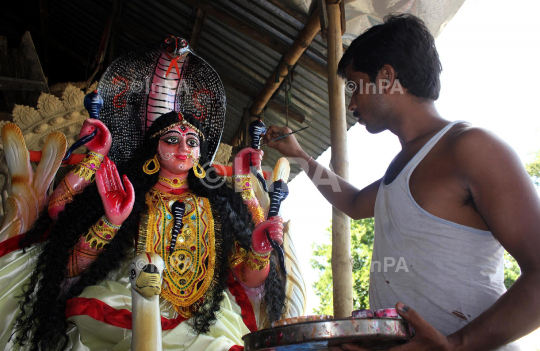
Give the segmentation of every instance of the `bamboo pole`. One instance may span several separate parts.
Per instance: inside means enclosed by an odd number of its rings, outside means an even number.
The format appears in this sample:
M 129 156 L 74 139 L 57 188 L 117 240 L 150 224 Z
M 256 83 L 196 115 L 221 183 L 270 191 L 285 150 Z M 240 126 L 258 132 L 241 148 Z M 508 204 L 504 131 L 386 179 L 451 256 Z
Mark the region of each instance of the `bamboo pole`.
M 206 12 L 203 10 L 199 8 L 197 11 L 195 23 L 192 32 L 192 34 L 190 42 L 190 46 L 194 53 L 197 51 L 199 41 L 202 33 L 203 27 L 206 17 Z
M 259 116 L 275 92 L 280 86 L 283 79 L 287 76 L 288 70 L 287 66 L 291 67 L 295 65 L 320 30 L 320 24 L 318 10 L 316 10 L 311 16 L 309 20 L 297 37 L 289 49 L 282 58 L 278 65 L 266 82 L 264 86 L 251 106 L 249 112 L 250 116 L 255 117 Z M 229 145 L 235 146 L 238 142 L 241 132 L 241 128 L 239 128 L 234 135 Z
M 318 11 L 315 11 L 311 16 L 308 22 L 297 37 L 287 53 L 283 57 L 277 68 L 267 80 L 265 85 L 259 95 L 250 108 L 250 114 L 253 116 L 258 116 L 262 111 L 271 97 L 278 88 L 285 77 L 287 76 L 288 70 L 287 66 L 291 67 L 295 65 L 320 30 L 320 24 Z M 276 78 L 276 73 L 278 74 L 277 79 Z
M 338 63 L 343 53 L 342 49 L 340 1 L 327 0 L 326 5 L 328 17 L 327 59 L 328 71 L 328 84 L 331 142 L 331 164 L 335 173 L 348 181 L 349 167 L 347 149 L 347 132 L 344 83 L 337 75 L 337 69 Z M 333 292 L 334 318 L 343 318 L 351 316 L 352 310 L 352 292 L 353 284 L 351 258 L 350 227 L 350 218 L 333 207 L 332 222 L 332 258 Z

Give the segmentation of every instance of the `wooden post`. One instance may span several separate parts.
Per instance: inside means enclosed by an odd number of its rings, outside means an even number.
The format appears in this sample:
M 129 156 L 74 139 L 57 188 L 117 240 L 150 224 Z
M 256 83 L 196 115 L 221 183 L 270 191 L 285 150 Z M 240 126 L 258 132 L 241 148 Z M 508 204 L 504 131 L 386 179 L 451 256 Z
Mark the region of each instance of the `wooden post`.
M 337 69 L 338 63 L 342 56 L 341 15 L 339 0 L 326 0 L 328 20 L 327 45 L 328 87 L 330 119 L 331 145 L 331 164 L 335 173 L 348 181 L 347 127 L 346 120 L 344 83 L 337 75 Z M 350 236 L 350 218 L 333 207 L 332 224 L 332 258 L 333 292 L 334 318 L 343 318 L 351 316 L 352 310 L 352 289 L 353 285 Z
M 320 29 L 320 25 L 318 9 L 312 15 L 289 49 L 279 62 L 277 67 L 267 80 L 264 86 L 251 106 L 249 112 L 251 118 L 258 118 L 272 96 L 280 86 L 281 83 L 286 76 L 288 72 L 287 66 L 293 66 L 298 62 L 302 55 L 318 33 Z M 241 133 L 240 126 L 229 143 L 234 147 L 238 142 Z
M 258 116 L 262 111 L 271 97 L 278 88 L 285 77 L 287 76 L 288 70 L 287 66 L 294 66 L 320 30 L 320 24 L 318 12 L 317 10 L 311 16 L 308 22 L 299 34 L 287 53 L 283 57 L 277 68 L 267 80 L 265 85 L 259 95 L 250 108 L 250 114 L 253 116 Z
M 195 23 L 192 31 L 192 35 L 189 43 L 192 50 L 195 52 L 197 51 L 198 44 L 202 33 L 203 27 L 206 17 L 206 12 L 203 10 L 199 8 L 197 11 Z
M 109 39 L 109 47 L 108 64 L 110 65 L 116 57 L 117 43 L 118 39 L 119 27 L 118 23 L 122 4 L 121 0 L 113 0 L 113 6 L 111 16 Z M 103 58 L 98 66 L 104 61 Z

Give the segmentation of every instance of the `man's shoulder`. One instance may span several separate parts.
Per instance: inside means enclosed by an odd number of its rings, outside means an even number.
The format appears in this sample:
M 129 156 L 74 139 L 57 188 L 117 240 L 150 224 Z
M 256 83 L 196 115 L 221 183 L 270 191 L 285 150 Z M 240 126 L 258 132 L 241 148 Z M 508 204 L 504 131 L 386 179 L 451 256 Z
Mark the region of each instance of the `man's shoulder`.
M 463 151 L 470 148 L 482 147 L 482 145 L 488 145 L 492 143 L 504 143 L 495 134 L 490 131 L 483 128 L 475 127 L 466 122 L 460 122 L 453 126 L 451 130 L 448 133 L 448 145 L 452 150 L 459 151 Z
M 456 167 L 460 169 L 480 169 L 484 166 L 489 168 L 495 166 L 502 167 L 509 162 L 512 163 L 517 159 L 517 155 L 509 145 L 492 132 L 483 128 L 475 127 L 467 123 L 458 123 L 449 131 L 447 141 L 445 145 L 447 153 L 455 163 Z
M 475 155 L 491 151 L 498 148 L 511 149 L 505 142 L 492 132 L 483 128 L 475 127 L 465 122 L 461 123 L 457 123 L 447 134 L 447 139 L 445 145 L 448 151 L 457 156 Z

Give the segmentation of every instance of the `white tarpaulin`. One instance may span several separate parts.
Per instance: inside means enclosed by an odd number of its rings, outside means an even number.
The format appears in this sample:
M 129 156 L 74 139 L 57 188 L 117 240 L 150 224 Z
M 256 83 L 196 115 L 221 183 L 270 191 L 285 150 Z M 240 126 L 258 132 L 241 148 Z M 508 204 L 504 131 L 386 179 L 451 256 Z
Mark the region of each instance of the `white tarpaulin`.
M 452 18 L 466 0 L 349 0 L 345 0 L 346 32 L 343 37 L 343 43 L 348 46 L 352 40 L 369 28 L 374 25 L 382 23 L 385 15 L 397 13 L 410 13 L 419 17 L 424 21 L 434 37 L 437 37 L 442 31 L 445 26 Z M 317 0 L 284 0 L 283 3 L 292 10 L 299 13 L 308 14 L 311 8 L 317 5 Z

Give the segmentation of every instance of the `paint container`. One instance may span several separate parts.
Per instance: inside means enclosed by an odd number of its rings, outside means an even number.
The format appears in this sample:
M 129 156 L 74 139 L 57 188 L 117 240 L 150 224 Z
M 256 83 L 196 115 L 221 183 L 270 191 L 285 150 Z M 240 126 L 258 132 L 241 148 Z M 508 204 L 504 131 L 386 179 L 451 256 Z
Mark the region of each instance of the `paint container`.
M 375 311 L 375 317 L 378 318 L 385 318 L 400 319 L 402 318 L 397 312 L 395 308 L 389 308 L 385 309 L 380 309 Z
M 356 310 L 352 312 L 352 318 L 373 318 L 375 314 L 373 313 L 375 312 L 369 309 L 359 309 L 361 310 Z

